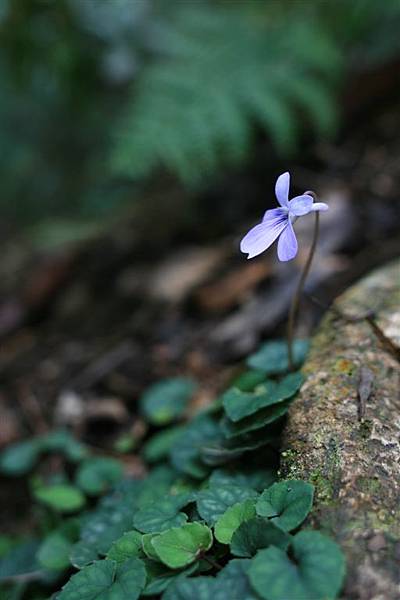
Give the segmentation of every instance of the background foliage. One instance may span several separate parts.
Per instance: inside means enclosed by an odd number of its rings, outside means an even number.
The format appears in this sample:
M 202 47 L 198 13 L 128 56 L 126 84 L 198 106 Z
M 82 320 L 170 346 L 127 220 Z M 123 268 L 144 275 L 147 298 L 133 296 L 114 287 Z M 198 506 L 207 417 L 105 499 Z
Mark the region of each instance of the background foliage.
M 156 174 L 167 170 L 186 184 L 203 184 L 206 177 L 218 175 L 249 160 L 256 143 L 266 142 L 266 159 L 277 152 L 285 156 L 300 149 L 304 135 L 320 138 L 332 133 L 340 120 L 339 94 L 348 76 L 399 52 L 400 5 L 396 0 L 378 3 L 373 0 L 326 2 L 283 2 L 206 0 L 191 2 L 152 0 L 85 0 L 2 0 L 0 15 L 2 93 L 0 100 L 0 167 L 2 182 L 2 212 L 10 218 L 27 223 L 51 217 L 67 221 L 78 217 L 82 223 L 99 219 L 140 196 L 141 186 Z

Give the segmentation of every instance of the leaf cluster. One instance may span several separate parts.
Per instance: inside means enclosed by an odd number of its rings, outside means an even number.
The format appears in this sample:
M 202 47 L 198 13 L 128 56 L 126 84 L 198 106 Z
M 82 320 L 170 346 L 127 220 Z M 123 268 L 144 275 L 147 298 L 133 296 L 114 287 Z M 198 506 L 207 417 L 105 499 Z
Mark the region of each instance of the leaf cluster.
M 33 573 L 42 586 L 56 587 L 55 600 L 98 600 L 102 598 L 121 600 L 160 596 L 166 600 L 216 598 L 283 600 L 336 599 L 344 576 L 344 559 L 336 544 L 318 532 L 299 529 L 312 508 L 313 485 L 297 480 L 277 481 L 274 458 L 284 415 L 303 381 L 300 372 L 288 373 L 287 356 L 284 342 L 269 342 L 247 360 L 248 367 L 210 407 L 185 424 L 181 421 L 195 387 L 192 381 L 180 378 L 161 381 L 147 389 L 140 401 L 140 410 L 152 427 L 152 433 L 143 448 L 143 456 L 149 457 L 152 467 L 144 479 L 123 478 L 120 461 L 105 457 L 93 457 L 81 444 L 73 478 L 44 482 L 36 477 L 32 488 L 34 497 L 53 518 L 53 525 L 42 538 L 11 547 L 0 562 L 0 580 L 7 583 L 19 574 Z M 51 447 L 70 459 L 66 447 L 73 447 L 69 433 L 60 432 L 9 448 L 0 458 L 0 463 L 8 474 L 22 475 Z M 307 343 L 297 341 L 296 360 L 300 366 L 307 349 Z M 77 571 L 67 579 L 72 567 Z

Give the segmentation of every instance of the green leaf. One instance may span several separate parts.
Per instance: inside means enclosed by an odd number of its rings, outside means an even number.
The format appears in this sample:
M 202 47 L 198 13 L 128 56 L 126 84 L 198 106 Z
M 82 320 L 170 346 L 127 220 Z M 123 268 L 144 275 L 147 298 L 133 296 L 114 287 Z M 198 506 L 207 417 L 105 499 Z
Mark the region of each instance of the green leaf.
M 39 563 L 43 568 L 56 571 L 65 569 L 70 567 L 69 554 L 72 544 L 70 540 L 59 532 L 52 533 L 45 538 L 39 549 L 37 556 Z
M 8 475 L 18 476 L 23 475 L 32 470 L 41 454 L 45 452 L 59 452 L 64 454 L 70 461 L 77 462 L 86 456 L 87 452 L 86 448 L 72 437 L 66 430 L 58 430 L 36 438 L 11 445 L 0 454 L 0 471 Z
M 79 541 L 71 547 L 69 555 L 69 559 L 72 565 L 78 569 L 81 569 L 94 562 L 99 558 L 99 554 L 95 545 L 85 541 Z
M 206 526 L 199 523 L 190 523 L 178 528 L 174 528 L 164 532 L 152 540 L 152 544 L 161 561 L 169 567 L 173 569 L 181 568 L 195 561 L 199 554 L 208 550 L 212 545 L 212 534 L 210 529 Z
M 159 562 L 154 562 L 152 559 L 145 562 L 148 583 L 142 593 L 143 596 L 157 596 L 166 590 L 178 578 L 191 575 L 197 568 L 197 563 L 194 563 L 184 570 L 170 570 L 163 564 Z
M 144 534 L 142 537 L 142 548 L 144 552 L 149 559 L 159 561 L 159 558 L 152 544 L 152 540 L 160 534 Z
M 0 581 L 12 577 L 26 574 L 34 572 L 41 569 L 36 556 L 39 544 L 36 540 L 29 540 L 14 547 L 12 547 L 8 553 L 0 559 Z
M 82 508 L 85 503 L 85 497 L 79 489 L 73 486 L 65 484 L 57 484 L 38 488 L 34 490 L 34 496 L 36 499 L 50 508 L 59 512 L 73 512 Z
M 121 563 L 133 557 L 141 555 L 142 545 L 142 534 L 135 530 L 127 532 L 120 538 L 113 543 L 106 557 L 111 560 L 115 560 L 117 563 Z
M 197 495 L 197 509 L 201 517 L 210 525 L 214 525 L 220 516 L 222 516 L 228 508 L 239 502 L 249 499 L 255 499 L 259 494 L 250 488 L 228 485 L 230 486 L 211 487 L 205 490 L 201 490 Z
M 152 435 L 148 442 L 144 445 L 144 457 L 147 462 L 153 463 L 162 460 L 168 456 L 180 434 L 184 431 L 184 426 L 176 426 L 174 427 L 170 427 L 157 433 Z
M 287 412 L 292 400 L 290 399 L 270 406 L 259 411 L 253 415 L 247 417 L 236 423 L 227 418 L 223 419 L 221 423 L 221 428 L 224 434 L 228 439 L 246 434 L 260 429 L 277 421 Z M 275 433 L 273 429 L 270 434 L 271 439 L 273 439 Z M 277 426 L 281 425 L 277 422 Z
M 264 382 L 266 378 L 265 372 L 260 370 L 246 370 L 238 377 L 232 382 L 231 387 L 236 388 L 244 392 L 252 392 L 255 388 L 257 386 Z
M 293 396 L 299 389 L 303 381 L 302 373 L 298 372 L 287 375 L 282 381 L 277 384 L 275 382 L 267 381 L 263 384 L 257 387 L 253 393 L 246 393 L 236 388 L 231 388 L 223 395 L 223 403 L 225 411 L 230 420 L 236 422 L 255 413 L 260 410 L 267 407 L 283 401 Z
M 226 600 L 227 597 L 230 600 L 257 600 L 257 597 L 251 588 L 248 576 L 248 571 L 252 561 L 246 560 L 233 559 L 219 572 L 216 578 L 216 584 L 213 596 L 212 595 L 213 600 Z
M 34 466 L 41 450 L 39 439 L 33 439 L 20 443 L 12 444 L 0 454 L 0 471 L 7 475 L 19 476 L 28 473 Z
M 175 442 L 171 452 L 171 462 L 175 468 L 195 478 L 202 478 L 206 476 L 209 470 L 200 462 L 200 451 L 202 447 L 207 445 L 211 442 L 218 440 L 221 436 L 219 425 L 208 415 L 202 414 L 189 423 Z
M 191 494 L 182 493 L 175 496 L 171 496 L 155 501 L 152 505 L 137 512 L 134 516 L 133 522 L 135 527 L 140 531 L 144 533 L 157 533 L 174 527 L 178 527 L 184 524 L 187 520 L 187 515 L 178 511 L 191 500 Z
M 271 545 L 278 547 L 285 550 L 288 546 L 291 538 L 290 535 L 278 527 L 270 520 L 259 517 L 254 517 L 242 523 L 236 531 L 234 532 L 230 543 L 231 553 L 235 556 L 250 558 L 256 554 L 257 550 L 265 548 Z
M 247 365 L 253 369 L 258 369 L 269 375 L 283 374 L 289 370 L 287 343 L 286 340 L 274 340 L 266 343 L 254 354 L 247 359 Z M 294 366 L 298 367 L 302 365 L 308 352 L 309 344 L 309 340 L 295 340 L 293 347 Z
M 141 488 L 135 499 L 135 503 L 139 509 L 145 508 L 163 497 L 169 496 L 174 485 L 175 485 L 180 474 L 171 466 L 167 464 L 162 464 L 152 469 L 147 476 L 141 483 Z
M 245 453 L 253 451 L 266 445 L 269 441 L 268 438 L 260 441 L 257 440 L 253 442 L 249 441 L 246 443 L 235 445 L 234 447 L 230 447 L 226 444 L 226 440 L 218 444 L 206 446 L 203 446 L 200 453 L 202 461 L 207 465 L 212 466 L 220 466 L 240 458 Z
M 235 422 L 240 420 L 256 412 L 260 409 L 264 407 L 275 403 L 275 397 L 273 393 L 276 387 L 276 383 L 272 381 L 265 381 L 263 384 L 258 386 L 255 391 L 249 392 L 242 392 L 239 388 L 231 387 L 223 394 L 223 407 L 229 419 Z
M 275 524 L 286 531 L 291 531 L 300 525 L 305 519 L 312 507 L 314 489 L 312 485 L 300 480 L 285 480 L 274 484 L 262 493 L 256 504 L 256 510 L 258 515 L 272 519 Z
M 310 531 L 304 531 L 299 533 L 294 537 L 291 545 L 293 560 L 282 550 L 273 546 L 259 551 L 253 560 L 249 570 L 249 575 L 252 586 L 264 600 L 322 600 L 331 600 L 336 598 L 341 588 L 345 572 L 345 563 L 343 555 L 338 545 L 328 538 L 318 532 Z
M 189 578 L 181 576 L 169 587 L 166 593 L 163 597 L 163 600 L 228 600 L 257 600 L 257 597 L 251 589 L 247 573 L 251 562 L 247 560 L 236 560 L 229 561 L 228 565 L 221 570 L 216 577 L 197 577 Z
M 116 484 L 122 478 L 123 472 L 122 464 L 117 460 L 112 458 L 104 457 L 102 458 L 91 458 L 82 463 L 77 472 L 76 477 L 76 483 L 83 491 L 89 495 L 98 495 L 103 493 L 109 488 Z
M 215 591 L 216 583 L 214 578 L 205 576 L 190 578 L 180 576 L 173 585 L 169 586 L 166 592 L 163 596 L 163 600 L 208 600 L 215 599 L 214 593 Z
M 132 558 L 119 565 L 113 560 L 106 560 L 98 561 L 92 565 L 86 567 L 72 577 L 64 587 L 58 596 L 58 600 L 98 600 L 102 599 L 129 600 L 136 600 L 144 587 L 146 579 L 146 573 L 143 561 L 138 558 Z
M 49 433 L 39 439 L 42 452 L 61 452 L 66 458 L 72 462 L 78 462 L 84 459 L 88 454 L 87 448 L 73 437 L 67 430 L 61 429 Z
M 242 523 L 254 517 L 256 513 L 255 508 L 255 499 L 248 499 L 246 500 L 235 504 L 227 509 L 218 519 L 215 524 L 215 528 L 214 530 L 216 539 L 223 544 L 229 544 L 234 533 Z
M 165 425 L 172 422 L 182 415 L 196 388 L 195 382 L 189 378 L 179 377 L 163 380 L 153 385 L 145 391 L 140 400 L 140 405 L 141 411 L 145 418 L 151 423 L 158 426 Z
M 245 472 L 239 471 L 237 467 L 233 470 L 223 469 L 215 469 L 210 476 L 209 481 L 209 487 L 229 486 L 250 487 L 255 490 L 262 491 L 276 481 L 276 472 L 270 469 L 260 469 L 248 468 L 246 464 Z
M 71 560 L 73 557 L 73 564 L 80 569 L 89 558 L 91 563 L 96 556 L 94 551 L 99 555 L 105 555 L 109 550 L 113 542 L 117 540 L 126 532 L 132 530 L 132 522 L 138 499 L 138 495 L 142 488 L 142 483 L 135 480 L 124 480 L 117 485 L 114 491 L 101 500 L 96 510 L 86 516 L 82 526 L 81 539 L 82 543 L 75 545 L 71 551 Z

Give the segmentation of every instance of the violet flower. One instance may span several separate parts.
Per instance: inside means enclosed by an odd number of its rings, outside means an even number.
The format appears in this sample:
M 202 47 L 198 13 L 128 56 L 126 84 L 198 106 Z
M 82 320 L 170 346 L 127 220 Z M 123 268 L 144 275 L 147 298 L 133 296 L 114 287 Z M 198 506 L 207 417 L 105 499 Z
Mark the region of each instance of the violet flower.
M 248 259 L 255 257 L 269 248 L 278 237 L 278 257 L 280 261 L 287 261 L 293 259 L 297 254 L 298 246 L 293 227 L 294 221 L 299 217 L 314 211 L 325 211 L 329 209 L 327 204 L 314 201 L 312 196 L 308 194 L 297 196 L 289 200 L 290 173 L 286 172 L 279 176 L 276 182 L 275 193 L 281 208 L 272 209 L 265 212 L 262 222 L 251 229 L 240 242 L 240 251 L 248 254 Z

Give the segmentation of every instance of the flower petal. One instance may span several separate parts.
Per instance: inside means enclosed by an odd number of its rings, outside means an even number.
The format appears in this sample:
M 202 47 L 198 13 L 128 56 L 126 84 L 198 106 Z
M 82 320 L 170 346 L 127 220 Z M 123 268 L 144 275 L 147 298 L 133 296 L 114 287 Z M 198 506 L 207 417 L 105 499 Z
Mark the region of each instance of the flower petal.
M 289 202 L 288 198 L 289 194 L 290 176 L 289 172 L 285 172 L 278 177 L 275 187 L 275 191 L 276 197 L 280 205 L 284 207 L 288 207 Z
M 289 212 L 290 214 L 298 217 L 303 216 L 309 213 L 312 209 L 313 199 L 310 195 L 304 194 L 293 198 L 289 203 Z
M 262 221 L 264 222 L 269 221 L 271 222 L 276 220 L 277 219 L 281 220 L 282 219 L 287 219 L 288 217 L 288 211 L 285 209 L 279 208 L 275 208 L 277 209 L 270 209 L 265 212 Z
M 288 261 L 292 259 L 296 256 L 298 250 L 298 246 L 296 237 L 293 228 L 292 224 L 289 219 L 287 226 L 281 234 L 278 243 L 278 257 L 280 261 Z
M 317 202 L 313 204 L 311 208 L 311 211 L 320 211 L 324 212 L 328 210 L 329 208 L 328 204 Z
M 248 259 L 255 257 L 265 251 L 276 239 L 285 228 L 289 222 L 288 215 L 279 209 L 268 211 L 266 212 L 263 222 L 252 228 L 241 241 L 240 246 L 241 251 L 248 254 Z

